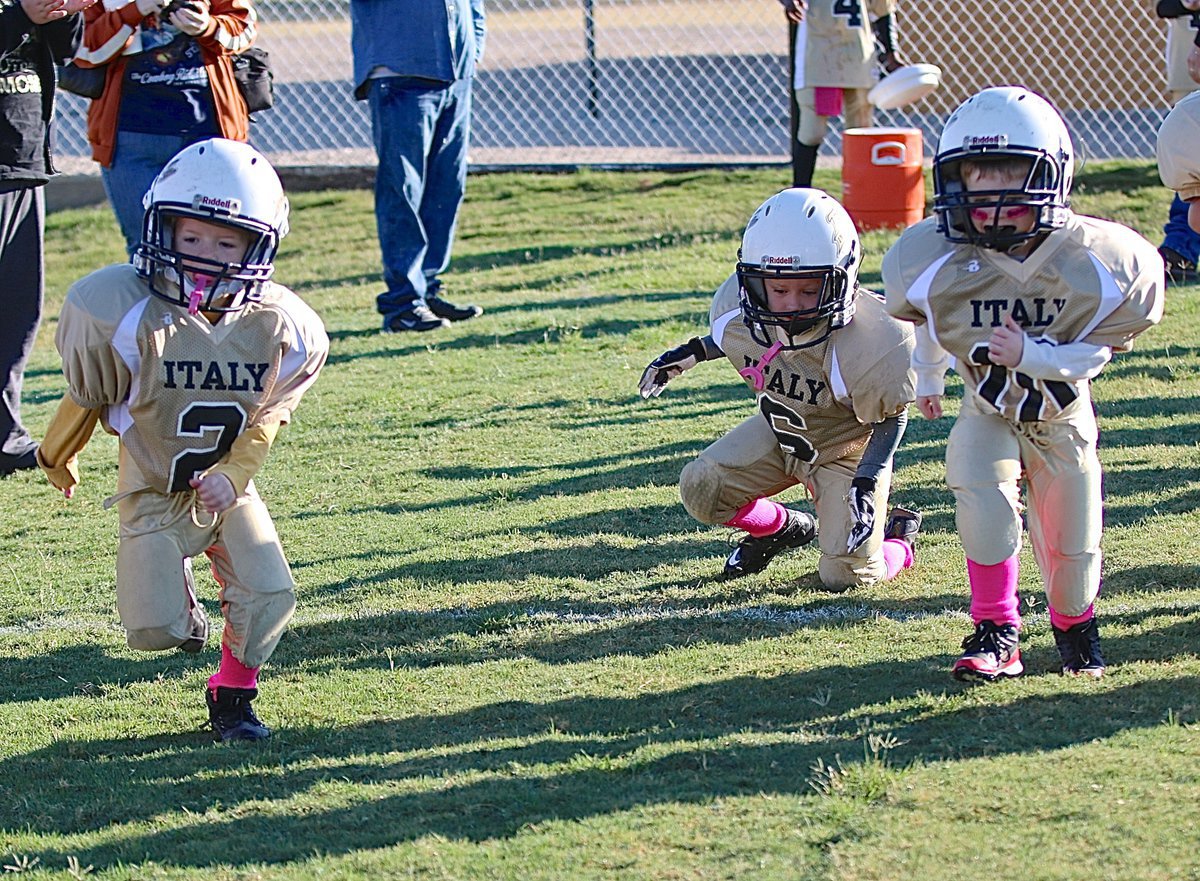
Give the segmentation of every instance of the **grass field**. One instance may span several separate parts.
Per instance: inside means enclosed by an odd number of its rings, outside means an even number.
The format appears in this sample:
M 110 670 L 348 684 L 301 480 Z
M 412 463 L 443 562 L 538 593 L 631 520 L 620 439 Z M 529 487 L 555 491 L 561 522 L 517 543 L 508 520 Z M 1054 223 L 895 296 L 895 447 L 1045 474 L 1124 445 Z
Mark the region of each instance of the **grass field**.
M 176 879 L 930 879 L 1200 879 L 1200 287 L 1168 289 L 1167 317 L 1096 382 L 1107 496 L 1102 624 L 1110 673 L 1099 682 L 1059 678 L 1038 575 L 1023 552 L 1026 677 L 984 688 L 960 685 L 947 672 L 969 627 L 964 567 L 941 463 L 950 420 L 913 422 L 898 458 L 894 498 L 926 513 L 917 567 L 891 583 L 836 595 L 820 589 L 812 548 L 781 557 L 765 574 L 726 584 L 717 579 L 731 532 L 695 524 L 680 506 L 675 483 L 683 464 L 750 411 L 751 399 L 726 366 L 704 364 L 648 403 L 635 390 L 644 363 L 705 326 L 710 293 L 731 269 L 742 224 L 785 171 L 472 177 L 448 295 L 487 307 L 483 317 L 434 335 L 381 336 L 373 306 L 379 264 L 369 192 L 298 194 L 278 273 L 323 315 L 332 339 L 332 358 L 257 481 L 273 511 L 298 583 L 298 614 L 262 676 L 259 712 L 277 732 L 267 745 L 214 745 L 203 731 L 202 689 L 219 656 L 215 643 L 199 656 L 127 650 L 114 608 L 115 513 L 101 508 L 116 483 L 116 442 L 98 434 L 83 455 L 83 484 L 69 503 L 33 473 L 0 484 L 0 866 L 31 878 Z M 48 313 L 25 384 L 25 420 L 40 433 L 64 388 L 52 340 L 66 284 L 121 253 L 107 208 L 56 213 L 48 219 Z M 1131 223 L 1157 244 L 1168 200 L 1150 163 L 1109 163 L 1087 169 L 1077 185 L 1077 209 Z M 876 286 L 890 234 L 868 234 L 865 283 Z M 215 585 L 205 571 L 200 590 L 215 619 Z M 816 181 L 838 191 L 832 171 Z

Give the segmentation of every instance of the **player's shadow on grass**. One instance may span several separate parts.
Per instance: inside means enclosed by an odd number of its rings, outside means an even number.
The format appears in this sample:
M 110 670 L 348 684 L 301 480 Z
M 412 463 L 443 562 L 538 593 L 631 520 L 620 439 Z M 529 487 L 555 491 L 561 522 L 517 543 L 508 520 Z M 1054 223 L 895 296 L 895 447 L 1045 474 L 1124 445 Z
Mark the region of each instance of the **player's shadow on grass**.
M 477 331 L 473 333 L 463 333 L 453 329 L 420 333 L 385 334 L 379 331 L 345 331 L 343 338 L 377 335 L 383 345 L 371 351 L 352 351 L 334 350 L 326 363 L 333 365 L 369 359 L 392 359 L 418 353 L 427 353 L 431 350 L 444 351 L 485 350 L 503 347 L 547 346 L 549 350 L 562 345 L 571 346 L 576 339 L 591 340 L 600 337 L 625 337 L 633 330 L 653 324 L 677 320 L 672 315 L 655 320 L 611 318 L 599 318 L 586 320 L 577 325 L 570 322 L 542 324 L 523 329 L 500 332 Z M 479 328 L 484 319 L 477 319 L 472 328 Z
M 538 245 L 472 253 L 461 251 L 455 255 L 454 268 L 455 274 L 549 263 L 564 262 L 566 271 L 555 281 L 579 277 L 579 268 L 575 261 L 587 257 L 613 258 L 645 252 L 694 247 L 716 241 L 728 240 L 732 245 L 731 256 L 736 253 L 736 242 L 741 238 L 741 229 L 726 228 L 699 231 L 669 232 L 643 238 L 588 245 L 568 244 Z M 448 284 L 454 275 L 447 275 Z M 532 288 L 537 285 L 521 285 Z
M 855 765 L 866 716 L 872 731 L 892 737 L 889 765 L 898 778 L 906 767 L 1067 749 L 1158 725 L 1170 707 L 1181 724 L 1194 723 L 1197 709 L 1179 698 L 1200 688 L 1198 677 L 1173 677 L 1114 688 L 1067 681 L 1052 693 L 1006 699 L 1001 685 L 985 707 L 947 680 L 941 657 L 832 666 L 774 676 L 742 676 L 631 697 L 580 696 L 548 701 L 504 701 L 455 712 L 340 725 L 282 728 L 273 742 L 250 749 L 219 749 L 188 745 L 178 737 L 63 741 L 0 762 L 0 780 L 41 782 L 0 804 L 0 826 L 54 838 L 76 836 L 69 844 L 28 852 L 48 868 L 65 865 L 69 856 L 104 869 L 123 862 L 201 868 L 307 863 L 316 851 L 326 857 L 385 848 L 430 837 L 477 843 L 510 839 L 540 823 L 581 821 L 644 808 L 768 794 L 818 797 L 810 784 L 817 761 Z M 320 792 L 337 792 L 335 806 L 322 806 Z M 846 835 L 854 831 L 855 811 L 845 811 Z M 168 829 L 148 820 L 172 817 Z
M 1147 593 L 1161 593 L 1165 597 L 1169 597 L 1179 590 L 1189 590 L 1200 588 L 1200 560 L 1187 565 L 1182 564 L 1172 565 L 1163 564 L 1126 568 L 1105 573 L 1101 592 L 1102 600 L 1115 598 L 1124 593 L 1142 594 Z M 1111 615 L 1105 610 L 1104 619 Z
M 436 502 L 407 503 L 402 497 L 394 503 L 378 506 L 355 506 L 344 509 L 347 514 L 372 513 L 376 512 L 400 514 L 457 507 L 486 506 L 499 502 L 534 501 L 558 495 L 582 495 L 600 491 L 676 484 L 681 468 L 699 451 L 695 442 L 685 440 L 651 447 L 632 453 L 621 451 L 611 455 L 555 464 L 533 469 L 555 475 L 533 483 L 516 483 L 499 489 L 476 487 L 484 479 L 492 480 L 509 471 L 507 466 L 481 470 L 473 477 L 458 466 L 449 466 L 439 475 L 445 480 L 461 480 L 471 491 L 455 496 L 453 490 L 439 493 Z M 297 512 L 292 518 L 302 520 L 327 516 L 323 509 Z M 521 474 L 521 465 L 511 473 Z
M 644 598 L 606 601 L 514 601 L 467 608 L 403 611 L 294 626 L 277 651 L 272 662 L 279 670 L 302 666 L 308 674 L 348 669 L 387 670 L 394 666 L 437 667 L 527 659 L 555 665 L 583 663 L 611 656 L 649 657 L 685 645 L 737 645 L 815 628 L 827 631 L 845 629 L 850 640 L 857 626 L 883 617 L 903 622 L 936 617 L 965 602 L 960 595 L 928 595 L 912 599 L 869 597 L 854 591 L 834 596 L 817 590 L 807 602 L 780 605 L 772 588 L 747 586 L 729 588 L 715 579 L 698 587 L 717 587 L 718 593 L 669 596 L 646 593 Z

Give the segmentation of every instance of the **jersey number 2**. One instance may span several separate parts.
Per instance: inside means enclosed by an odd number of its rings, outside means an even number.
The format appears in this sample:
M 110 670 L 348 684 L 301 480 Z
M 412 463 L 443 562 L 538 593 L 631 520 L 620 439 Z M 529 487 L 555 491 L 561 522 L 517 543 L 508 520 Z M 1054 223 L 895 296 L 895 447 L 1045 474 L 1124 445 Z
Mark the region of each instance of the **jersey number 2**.
M 193 403 L 180 414 L 176 434 L 180 437 L 213 440 L 208 446 L 188 448 L 174 457 L 171 467 L 169 492 L 181 492 L 190 490 L 189 482 L 194 475 L 209 468 L 228 452 L 237 436 L 243 431 L 248 417 L 245 411 L 239 404 Z

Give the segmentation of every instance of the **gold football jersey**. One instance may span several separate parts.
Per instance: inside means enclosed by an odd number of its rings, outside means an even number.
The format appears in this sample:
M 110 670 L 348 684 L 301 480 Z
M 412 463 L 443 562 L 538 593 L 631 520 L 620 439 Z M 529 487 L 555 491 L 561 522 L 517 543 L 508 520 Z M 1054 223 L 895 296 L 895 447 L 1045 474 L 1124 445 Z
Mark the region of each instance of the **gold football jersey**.
M 152 488 L 162 493 L 187 491 L 189 478 L 217 463 L 247 426 L 272 422 L 287 423 L 305 390 L 313 383 L 328 354 L 328 339 L 319 316 L 291 291 L 275 283 L 264 284 L 260 297 L 241 311 L 226 313 L 213 325 L 202 315 L 189 315 L 186 309 L 154 296 L 129 263 L 102 268 L 75 283 L 67 293 L 56 338 L 70 395 L 81 406 L 101 409 L 104 428 L 119 435 L 129 454 Z
M 806 349 L 781 350 L 764 365 L 765 348 L 753 339 L 739 309 L 739 282 L 735 273 L 717 291 L 710 310 L 711 334 L 737 370 L 757 365 L 762 371 L 763 388 L 757 391 L 758 406 L 785 452 L 815 466 L 835 461 L 862 449 L 870 436 L 872 424 L 900 413 L 914 399 L 915 378 L 909 366 L 913 340 L 912 327 L 889 317 L 879 296 L 860 288 L 852 322 L 832 333 L 826 341 Z
M 1167 187 L 1176 191 L 1186 201 L 1200 198 L 1200 91 L 1196 91 L 1179 101 L 1167 116 L 1159 130 L 1157 138 L 1157 160 L 1161 179 Z
M 883 269 L 888 311 L 904 320 L 928 324 L 933 340 L 949 353 L 952 365 L 970 388 L 1011 422 L 1051 420 L 1086 392 L 1087 379 L 1036 379 L 989 361 L 988 339 L 1010 314 L 1030 338 L 1052 345 L 1084 342 L 1122 352 L 1131 348 L 1133 338 L 1162 318 L 1163 264 L 1154 246 L 1130 229 L 1117 223 L 1071 214 L 1065 227 L 1051 232 L 1023 262 L 986 248 L 949 243 L 937 230 L 935 217 L 908 228 L 885 255 Z
M 794 88 L 817 87 L 871 88 L 876 81 L 872 71 L 875 49 L 871 21 L 891 13 L 895 7 L 895 0 L 809 0 L 804 18 L 797 28 Z

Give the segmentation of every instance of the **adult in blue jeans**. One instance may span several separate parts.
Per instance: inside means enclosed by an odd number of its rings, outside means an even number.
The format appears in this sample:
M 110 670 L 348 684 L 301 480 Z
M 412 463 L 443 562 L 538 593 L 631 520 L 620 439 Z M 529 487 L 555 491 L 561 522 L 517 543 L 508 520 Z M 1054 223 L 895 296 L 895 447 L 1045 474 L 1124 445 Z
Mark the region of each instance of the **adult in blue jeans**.
M 376 297 L 385 332 L 429 331 L 480 315 L 483 309 L 474 305 L 458 306 L 441 296 L 440 274 L 448 268 L 459 208 L 465 191 L 471 112 L 471 88 L 476 66 L 483 52 L 485 36 L 484 0 L 351 0 L 352 44 L 356 98 L 368 102 L 378 165 L 375 188 L 375 210 L 387 290 Z

